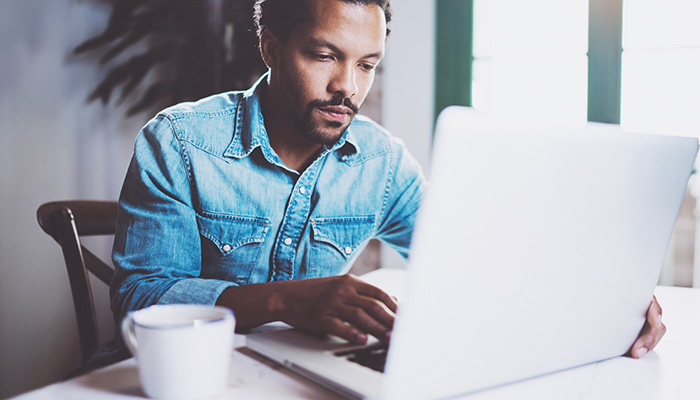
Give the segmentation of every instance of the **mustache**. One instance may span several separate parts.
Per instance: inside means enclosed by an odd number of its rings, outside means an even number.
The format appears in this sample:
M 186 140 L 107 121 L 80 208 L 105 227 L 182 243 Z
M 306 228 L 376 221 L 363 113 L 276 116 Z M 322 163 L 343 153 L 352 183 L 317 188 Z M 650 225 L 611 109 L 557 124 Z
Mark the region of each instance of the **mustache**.
M 356 115 L 359 111 L 359 107 L 351 102 L 349 98 L 345 98 L 339 96 L 331 98 L 330 100 L 319 100 L 321 99 L 313 100 L 309 106 L 316 107 L 338 106 L 342 105 L 348 108 Z

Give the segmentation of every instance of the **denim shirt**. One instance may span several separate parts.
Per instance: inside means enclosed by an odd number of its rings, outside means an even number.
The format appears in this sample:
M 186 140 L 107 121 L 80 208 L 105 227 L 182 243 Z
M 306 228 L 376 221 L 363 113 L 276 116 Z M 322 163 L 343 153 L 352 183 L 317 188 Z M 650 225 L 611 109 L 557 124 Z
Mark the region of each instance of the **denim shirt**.
M 116 274 L 111 287 L 112 309 L 118 321 L 128 312 L 153 304 L 185 303 L 214 304 L 221 293 L 229 286 L 344 274 L 371 238 L 379 238 L 407 258 L 415 217 L 424 187 L 424 180 L 420 167 L 400 142 L 371 120 L 358 115 L 337 143 L 326 147 L 307 169 L 300 173 L 285 166 L 269 143 L 260 106 L 260 90 L 266 84 L 264 76 L 246 92 L 231 92 L 213 96 L 194 103 L 184 103 L 162 111 L 144 127 L 136 139 L 134 155 L 123 185 L 113 252 Z

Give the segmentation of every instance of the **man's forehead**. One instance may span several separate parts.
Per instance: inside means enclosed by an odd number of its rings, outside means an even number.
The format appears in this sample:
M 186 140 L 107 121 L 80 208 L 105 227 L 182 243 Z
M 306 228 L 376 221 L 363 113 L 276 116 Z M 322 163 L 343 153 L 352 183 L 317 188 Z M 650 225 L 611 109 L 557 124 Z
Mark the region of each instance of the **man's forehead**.
M 293 29 L 307 38 L 303 39 L 313 45 L 344 46 L 350 44 L 365 44 L 365 47 L 372 46 L 366 50 L 367 55 L 376 55 L 383 56 L 386 37 L 386 19 L 383 11 L 378 5 L 353 2 L 347 2 L 340 0 L 309 0 L 309 20 Z
M 321 37 L 312 37 L 308 37 L 306 41 L 310 47 L 326 48 L 335 52 L 343 52 L 343 48 L 333 42 Z M 362 55 L 363 58 L 383 58 L 384 54 L 384 47 L 382 46 L 373 51 L 370 50 Z

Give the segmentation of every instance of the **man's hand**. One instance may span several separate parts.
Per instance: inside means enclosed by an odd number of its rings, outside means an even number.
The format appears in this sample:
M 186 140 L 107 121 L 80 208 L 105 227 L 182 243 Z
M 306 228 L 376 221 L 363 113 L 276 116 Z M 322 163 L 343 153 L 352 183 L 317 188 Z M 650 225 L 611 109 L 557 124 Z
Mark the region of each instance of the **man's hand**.
M 388 342 L 394 321 L 397 305 L 393 298 L 381 290 L 351 275 L 296 281 L 294 287 L 288 286 L 281 293 L 285 300 L 281 320 L 291 325 L 311 332 L 332 334 L 356 343 L 363 343 L 367 341 L 367 334 L 371 334 L 381 340 Z
M 389 341 L 397 309 L 397 305 L 393 298 L 381 290 L 351 275 L 256 284 L 225 289 L 216 304 L 231 308 L 236 316 L 237 330 L 246 330 L 265 323 L 278 320 L 309 332 L 331 334 L 356 343 L 363 343 L 367 341 L 367 335 L 371 334 L 381 340 Z
M 640 358 L 653 349 L 659 342 L 666 332 L 667 328 L 662 321 L 662 310 L 655 296 L 647 312 L 647 318 L 639 336 L 627 354 L 634 358 Z

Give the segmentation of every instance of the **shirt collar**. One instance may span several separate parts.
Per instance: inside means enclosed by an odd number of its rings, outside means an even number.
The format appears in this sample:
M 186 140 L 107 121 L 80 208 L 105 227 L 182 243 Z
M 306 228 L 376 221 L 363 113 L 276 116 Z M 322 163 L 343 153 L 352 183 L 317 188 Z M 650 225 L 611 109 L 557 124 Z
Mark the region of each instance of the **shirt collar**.
M 238 158 L 243 158 L 249 155 L 256 147 L 261 147 L 264 153 L 269 154 L 273 153 L 268 139 L 260 104 L 261 94 L 266 84 L 268 73 L 264 73 L 252 87 L 244 92 L 241 100 L 238 104 L 232 141 L 223 156 Z M 345 160 L 360 153 L 360 149 L 352 132 L 352 123 L 335 145 L 330 146 L 329 150 L 335 152 L 340 160 Z
M 263 143 L 269 145 L 264 127 L 264 122 L 260 105 L 260 99 L 268 74 L 266 73 L 255 82 L 251 88 L 243 92 L 241 100 L 238 102 L 232 142 L 224 153 L 224 156 L 239 158 L 243 158 L 249 155 L 255 148 L 263 146 Z
M 360 154 L 360 148 L 355 137 L 353 133 L 352 124 L 350 126 L 336 144 L 335 144 L 329 149 L 334 152 L 340 161 L 348 161 L 352 158 Z

